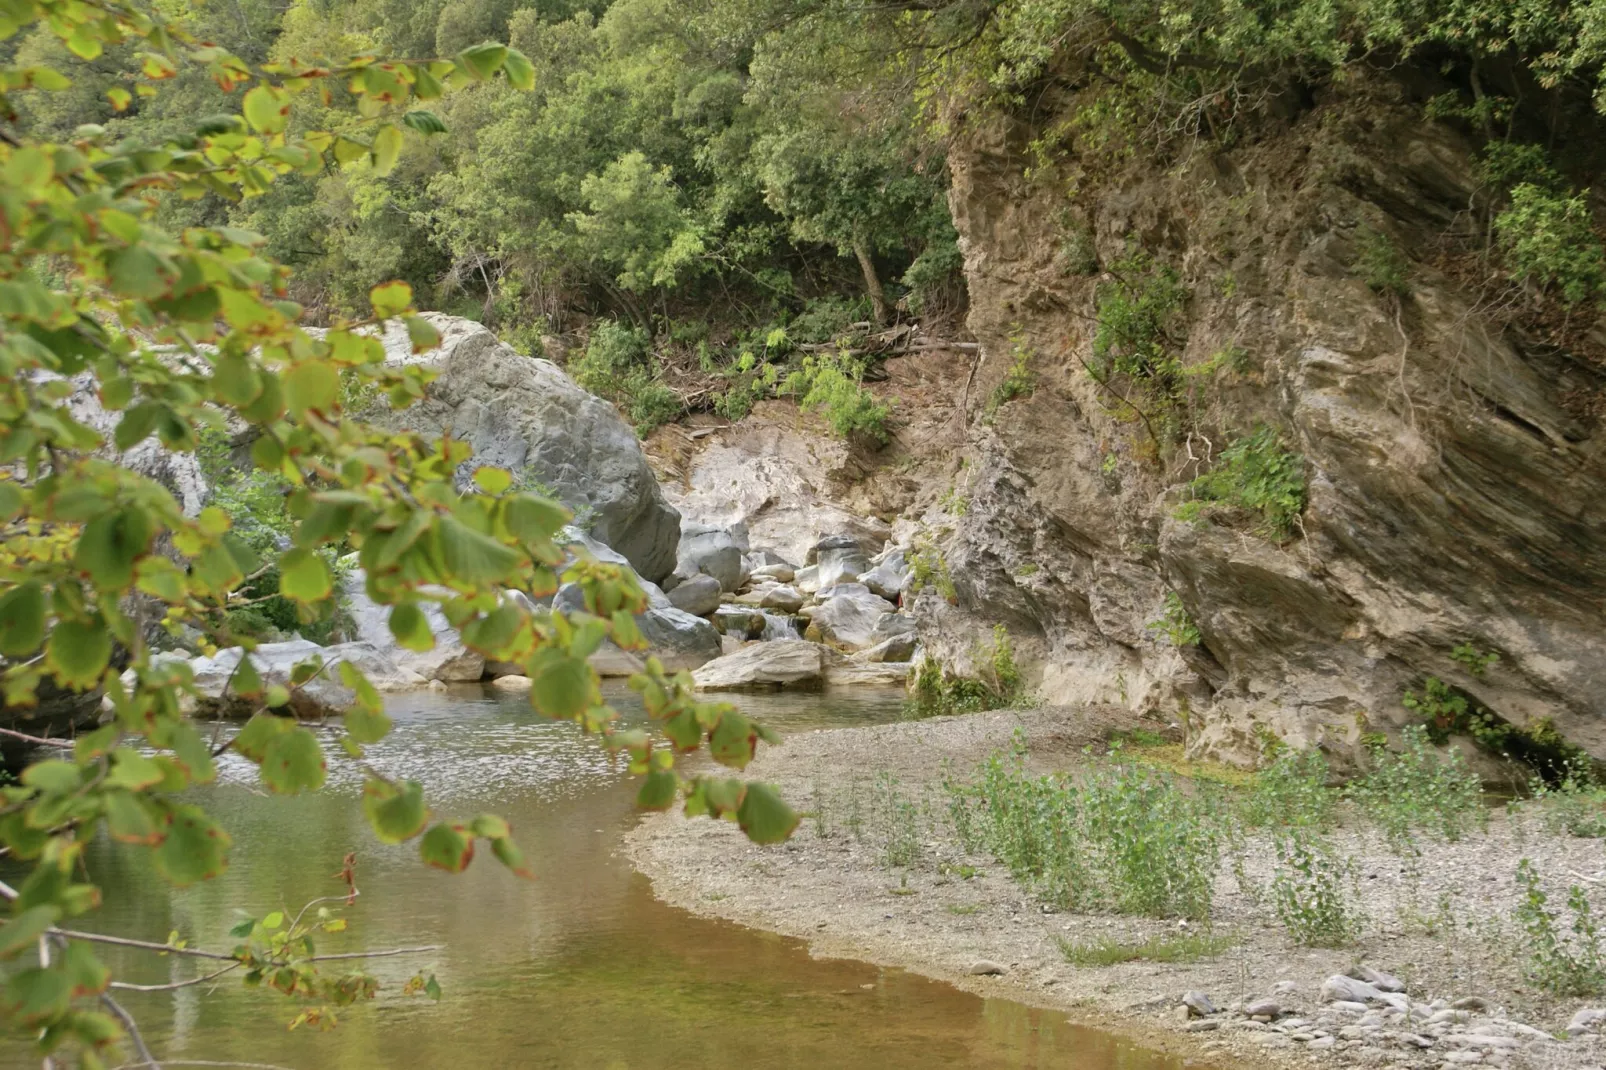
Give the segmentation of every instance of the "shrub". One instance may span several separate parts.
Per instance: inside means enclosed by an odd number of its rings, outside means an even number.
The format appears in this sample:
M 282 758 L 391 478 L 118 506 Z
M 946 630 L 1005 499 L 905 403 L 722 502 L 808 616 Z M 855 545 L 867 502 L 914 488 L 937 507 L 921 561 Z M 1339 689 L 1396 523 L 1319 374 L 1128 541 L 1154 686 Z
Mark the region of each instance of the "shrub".
M 1034 391 L 1035 377 L 1029 366 L 1033 353 L 1032 349 L 1025 345 L 1021 336 L 1017 334 L 1011 338 L 1013 358 L 1011 366 L 1004 378 L 993 390 L 985 407 L 985 416 L 990 419 L 1005 404 L 1020 397 L 1030 397 Z
M 1076 778 L 1065 776 L 1030 777 L 1023 772 L 1024 747 L 1018 742 L 1010 756 L 994 753 L 984 765 L 973 787 L 949 787 L 971 811 L 966 818 L 974 836 L 1022 883 L 1056 907 L 1078 909 L 1108 909 L 1123 913 L 1200 918 L 1208 916 L 1221 843 L 1212 801 L 1206 794 L 1184 792 L 1173 778 L 1119 758 Z
M 1353 271 L 1375 292 L 1403 297 L 1410 293 L 1408 281 L 1411 264 L 1387 234 L 1367 228 L 1359 235 L 1357 256 Z
M 800 396 L 799 406 L 806 410 L 821 410 L 835 433 L 842 437 L 860 433 L 884 444 L 891 438 L 886 424 L 890 409 L 888 404 L 877 400 L 862 384 L 863 363 L 844 353 L 806 356 L 800 369 L 790 374 L 781 385 L 781 392 Z
M 1112 281 L 1099 286 L 1092 370 L 1101 381 L 1113 375 L 1127 376 L 1153 400 L 1170 399 L 1175 393 L 1181 368 L 1170 332 L 1187 299 L 1187 291 L 1174 268 L 1156 264 L 1150 255 L 1139 251 L 1111 265 Z
M 582 388 L 612 402 L 622 410 L 635 427 L 638 436 L 644 437 L 657 427 L 676 419 L 684 409 L 679 397 L 659 380 L 647 332 L 610 320 L 602 320 L 593 325 L 585 353 L 569 365 L 568 372 Z
M 1007 631 L 1002 624 L 995 626 L 991 643 L 973 650 L 972 655 L 981 672 L 980 677 L 961 677 L 945 669 L 938 660 L 929 656 L 921 662 L 911 687 L 912 697 L 908 705 L 908 713 L 917 718 L 1004 708 L 1019 705 L 1028 698 Z
M 1512 279 L 1535 286 L 1539 290 L 1557 293 L 1568 305 L 1598 298 L 1606 287 L 1606 253 L 1595 231 L 1586 194 L 1567 195 L 1527 181 L 1511 189 L 1509 206 L 1495 217 L 1494 227 Z
M 1146 628 L 1163 634 L 1174 647 L 1197 646 L 1201 641 L 1201 635 L 1177 592 L 1168 590 L 1165 598 L 1163 614 L 1159 619 L 1149 622 Z
M 1424 727 L 1414 725 L 1403 730 L 1400 749 L 1394 752 L 1381 745 L 1371 749 L 1372 767 L 1368 774 L 1350 785 L 1349 796 L 1381 826 L 1397 849 L 1409 845 L 1416 830 L 1429 830 L 1451 841 L 1459 840 L 1471 827 L 1485 823 L 1488 816 L 1483 806 L 1481 784 L 1453 748 L 1441 754 L 1435 750 Z
M 1298 944 L 1305 946 L 1337 948 L 1355 943 L 1365 918 L 1351 900 L 1347 886 L 1354 883 L 1354 865 L 1351 859 L 1338 859 L 1327 844 L 1297 834 L 1277 841 L 1278 868 L 1272 882 L 1273 907 L 1278 917 Z
M 1260 514 L 1262 534 L 1282 542 L 1290 537 L 1306 503 L 1306 490 L 1302 458 L 1297 454 L 1283 449 L 1278 434 L 1264 425 L 1248 436 L 1239 438 L 1223 451 L 1217 466 L 1193 480 L 1189 486 L 1192 499 L 1177 511 L 1178 518 L 1196 521 L 1202 514 L 1206 503 L 1221 502 Z
M 788 336 L 795 342 L 809 344 L 822 344 L 836 340 L 847 333 L 853 324 L 868 321 L 873 314 L 867 297 L 853 300 L 834 295 L 809 301 L 804 311 L 793 318 L 787 329 Z
M 1564 833 L 1581 838 L 1606 838 L 1606 789 L 1601 786 L 1584 757 L 1574 757 L 1564 762 L 1560 778 L 1553 785 L 1536 776 L 1532 782 L 1530 798 L 1519 804 L 1521 810 L 1535 812 L 1546 829 L 1554 834 Z
M 1541 989 L 1562 996 L 1591 996 L 1606 991 L 1606 958 L 1603 954 L 1598 929 L 1586 891 L 1575 884 L 1568 889 L 1567 909 L 1572 915 L 1570 936 L 1562 933 L 1560 914 L 1547 908 L 1548 897 L 1530 860 L 1524 858 L 1518 864 L 1516 879 L 1523 896 L 1515 911 L 1516 920 L 1527 936 L 1527 976 Z
M 1242 808 L 1243 819 L 1250 827 L 1274 827 L 1325 830 L 1333 826 L 1338 793 L 1327 786 L 1330 771 L 1326 758 L 1321 751 L 1314 748 L 1298 750 L 1276 743 L 1268 750 L 1266 762 L 1255 774 Z
M 1481 652 L 1472 642 L 1462 642 L 1452 649 L 1450 657 L 1467 668 L 1472 675 L 1482 678 L 1488 669 L 1500 660 L 1499 654 L 1491 652 Z

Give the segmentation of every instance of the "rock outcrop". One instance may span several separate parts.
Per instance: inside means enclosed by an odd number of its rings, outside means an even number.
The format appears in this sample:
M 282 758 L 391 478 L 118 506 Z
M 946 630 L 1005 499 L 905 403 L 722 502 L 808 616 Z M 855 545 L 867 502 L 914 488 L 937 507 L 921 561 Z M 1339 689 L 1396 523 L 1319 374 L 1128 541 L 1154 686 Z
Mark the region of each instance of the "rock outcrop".
M 479 323 L 432 312 L 426 316 L 443 335 L 441 348 L 416 356 L 401 325 L 392 325 L 383 338 L 389 363 L 425 364 L 439 372 L 424 400 L 398 413 L 367 413 L 367 418 L 433 435 L 447 429 L 474 447 L 473 465 L 498 465 L 540 483 L 587 517 L 592 535 L 624 556 L 643 577 L 656 583 L 673 571 L 680 534 L 680 514 L 666 502 L 633 431 L 611 405 L 581 389 L 551 361 L 521 356 Z
M 380 649 L 363 641 L 324 646 L 300 639 L 283 642 L 259 645 L 249 656 L 263 684 L 288 686 L 294 666 L 317 656 L 323 660 L 324 668 L 306 683 L 291 689 L 290 709 L 300 718 L 313 719 L 342 714 L 355 700 L 354 693 L 339 680 L 338 664 L 350 661 L 381 692 L 405 691 L 423 687 L 429 682 L 417 673 L 401 668 Z M 232 697 L 231 688 L 243 651 L 238 646 L 190 661 L 195 686 L 204 707 L 224 715 L 238 715 L 250 712 L 257 703 Z
M 816 644 L 802 640 L 779 640 L 749 645 L 734 653 L 720 657 L 692 671 L 698 689 L 713 691 L 730 690 L 818 689 L 823 684 L 823 651 Z

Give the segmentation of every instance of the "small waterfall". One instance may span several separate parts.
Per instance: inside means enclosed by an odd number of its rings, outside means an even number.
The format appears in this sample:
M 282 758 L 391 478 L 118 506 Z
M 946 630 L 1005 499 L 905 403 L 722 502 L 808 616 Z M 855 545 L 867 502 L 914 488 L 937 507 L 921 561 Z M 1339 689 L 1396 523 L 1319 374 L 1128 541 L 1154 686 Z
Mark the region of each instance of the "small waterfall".
M 759 638 L 763 641 L 769 641 L 785 639 L 796 639 L 800 637 L 800 633 L 793 623 L 793 618 L 765 610 L 762 614 L 765 621 L 765 627 Z

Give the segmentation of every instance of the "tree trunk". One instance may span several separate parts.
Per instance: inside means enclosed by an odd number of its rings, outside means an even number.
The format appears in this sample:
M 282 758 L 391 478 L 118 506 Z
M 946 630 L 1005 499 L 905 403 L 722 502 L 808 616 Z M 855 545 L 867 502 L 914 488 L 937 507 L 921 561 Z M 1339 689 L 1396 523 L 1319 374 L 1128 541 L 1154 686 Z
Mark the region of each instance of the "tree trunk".
M 861 268 L 868 295 L 872 301 L 873 318 L 878 326 L 887 324 L 888 318 L 888 309 L 884 292 L 873 262 L 868 244 L 861 239 L 854 242 L 854 252 Z

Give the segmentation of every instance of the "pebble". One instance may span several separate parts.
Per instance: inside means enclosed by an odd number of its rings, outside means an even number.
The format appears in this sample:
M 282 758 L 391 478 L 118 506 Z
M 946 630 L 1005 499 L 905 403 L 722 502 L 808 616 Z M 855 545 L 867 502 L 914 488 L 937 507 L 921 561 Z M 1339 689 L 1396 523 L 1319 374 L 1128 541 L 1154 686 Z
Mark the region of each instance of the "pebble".
M 974 976 L 1003 975 L 1008 972 L 1006 967 L 994 961 L 983 959 L 978 959 L 968 968 L 967 973 Z
M 1444 1057 L 1447 1063 L 1464 1065 L 1480 1063 L 1484 1060 L 1481 1053 L 1473 1051 L 1458 1051 L 1447 1053 Z
M 1201 1017 L 1206 1017 L 1218 1013 L 1218 1009 L 1204 992 L 1190 989 L 1182 998 L 1182 1004 L 1192 1012 Z
M 1185 1031 L 1192 1033 L 1216 1030 L 1220 1027 L 1220 1021 L 1215 1019 L 1202 1019 L 1195 1021 L 1191 1021 L 1186 1024 Z
M 1367 1012 L 1368 1008 L 1364 1002 L 1360 1002 L 1344 1000 L 1338 1000 L 1331 1003 L 1332 1009 L 1354 1014 L 1363 1014 Z
M 1338 974 L 1330 977 L 1321 985 L 1320 998 L 1322 1002 L 1348 1002 L 1362 1004 L 1372 1001 L 1384 1001 L 1384 993 L 1370 983 L 1343 975 Z
M 1424 1049 L 1433 1047 L 1436 1041 L 1418 1034 L 1410 1033 L 1403 1033 L 1399 1035 L 1399 1039 L 1402 1043 Z
M 1365 965 L 1358 965 L 1347 971 L 1347 977 L 1367 983 L 1381 991 L 1388 993 L 1402 993 L 1406 991 L 1406 987 L 1402 981 L 1392 975 Z
M 1456 1000 L 1449 1005 L 1452 1009 L 1465 1011 L 1482 1012 L 1488 1010 L 1489 1004 L 1485 999 L 1475 996 L 1469 996 Z
M 1334 1047 L 1337 1042 L 1332 1036 L 1325 1036 L 1315 1038 L 1308 1044 L 1308 1048 L 1315 1050 L 1325 1050 Z
M 1298 983 L 1290 980 L 1284 980 L 1273 983 L 1272 990 L 1274 994 L 1290 994 L 1298 991 L 1299 987 Z
M 1429 1025 L 1435 1025 L 1443 1023 L 1453 1023 L 1458 1024 L 1468 1022 L 1471 1017 L 1463 1011 L 1450 1009 L 1437 1011 L 1426 1017 L 1424 1024 Z
M 1582 1008 L 1573 1015 L 1565 1029 L 1569 1035 L 1576 1036 L 1590 1031 L 1606 1018 L 1606 1009 L 1598 1008 Z
M 1192 1016 L 1192 1012 L 1190 1008 L 1183 1004 L 1178 1004 L 1172 1011 L 1173 1017 L 1177 1020 L 1185 1023 L 1189 1021 Z
M 1475 1047 L 1496 1048 L 1514 1048 L 1519 1047 L 1521 1042 L 1514 1038 L 1477 1033 L 1479 1034 L 1448 1034 L 1441 1039 L 1446 1043 L 1453 1046 L 1465 1048 Z
M 1277 1002 L 1270 1000 L 1258 1000 L 1249 1003 L 1243 1008 L 1243 1012 L 1250 1017 L 1259 1017 L 1276 1018 L 1281 1014 L 1281 1007 Z

